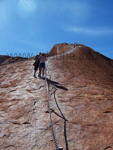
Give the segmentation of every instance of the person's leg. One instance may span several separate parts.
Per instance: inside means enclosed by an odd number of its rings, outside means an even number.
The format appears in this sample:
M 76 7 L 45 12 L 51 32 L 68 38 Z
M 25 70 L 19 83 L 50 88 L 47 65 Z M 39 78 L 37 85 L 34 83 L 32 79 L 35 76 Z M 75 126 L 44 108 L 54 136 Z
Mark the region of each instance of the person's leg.
M 45 65 L 45 63 L 43 63 L 43 70 L 42 74 L 44 78 Z
M 37 71 L 38 71 L 40 66 L 40 62 L 38 62 L 37 67 Z
M 41 64 L 39 62 L 39 72 L 38 77 L 42 76 L 41 75 Z
M 42 76 L 44 76 L 44 68 L 42 68 Z
M 36 70 L 34 70 L 34 75 L 33 75 L 36 79 Z
M 34 67 L 34 75 L 33 75 L 36 79 L 36 73 L 37 69 L 38 68 Z
M 41 76 L 41 66 L 39 69 L 39 76 Z

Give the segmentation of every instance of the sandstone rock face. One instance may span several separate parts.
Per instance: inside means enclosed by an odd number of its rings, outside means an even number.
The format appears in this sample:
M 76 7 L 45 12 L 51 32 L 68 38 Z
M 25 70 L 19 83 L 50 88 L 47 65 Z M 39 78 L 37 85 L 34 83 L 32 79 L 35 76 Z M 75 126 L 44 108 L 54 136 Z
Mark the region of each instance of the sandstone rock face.
M 16 62 L 18 61 L 27 60 L 27 58 L 20 57 L 16 56 L 18 57 L 12 57 L 8 56 L 0 55 L 0 65 L 3 65 Z
M 48 83 L 49 85 L 49 90 L 51 113 L 56 140 L 59 147 L 63 147 L 64 150 L 113 150 L 113 78 L 113 60 L 110 59 L 96 52 L 90 48 L 82 45 L 76 44 L 68 44 L 64 43 L 55 45 L 56 48 L 49 53 L 48 59 L 46 63 Z M 33 65 L 34 60 L 30 59 L 0 66 L 0 150 L 55 150 L 55 146 L 54 141 L 52 136 L 50 120 L 48 110 L 48 100 L 46 83 L 44 79 L 33 78 Z
M 54 56 L 60 54 L 64 54 L 62 53 L 66 52 L 74 47 L 74 45 L 76 45 L 76 43 L 74 44 L 62 43 L 60 44 L 55 44 L 49 53 L 48 57 L 49 56 Z
M 11 57 L 7 56 L 0 55 L 0 64 L 1 64 L 5 61 Z

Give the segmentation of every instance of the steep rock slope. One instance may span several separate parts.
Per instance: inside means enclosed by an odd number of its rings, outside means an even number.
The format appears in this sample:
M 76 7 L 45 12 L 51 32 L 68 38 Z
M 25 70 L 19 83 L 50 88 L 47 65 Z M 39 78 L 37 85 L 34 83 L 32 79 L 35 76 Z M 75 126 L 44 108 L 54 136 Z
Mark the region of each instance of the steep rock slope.
M 11 57 L 9 56 L 0 55 L 0 64 L 1 64 L 5 61 Z
M 53 123 L 57 144 L 67 150 L 113 150 L 113 133 L 112 135 L 113 122 L 113 60 L 109 59 L 102 55 L 85 46 L 81 45 L 76 45 L 76 46 L 64 43 L 65 44 L 57 44 L 57 48 L 54 51 L 54 55 L 49 55 L 48 59 L 46 63 L 47 69 L 47 76 L 49 85 L 50 101 L 52 116 Z M 52 136 L 51 128 L 48 110 L 47 96 L 47 92 L 46 85 L 44 79 L 33 78 L 33 60 L 25 60 L 23 61 L 14 63 L 2 66 L 0 66 L 0 136 L 0 149 L 3 150 L 50 150 L 48 149 L 54 150 L 55 148 L 54 142 Z M 53 48 L 52 51 L 53 54 Z
M 74 46 L 74 44 L 62 43 L 60 44 L 55 44 L 49 53 L 48 57 L 49 56 L 53 56 L 56 55 L 61 54 L 73 48 Z
M 5 55 L 0 55 L 0 65 L 2 65 L 16 62 L 18 61 L 27 60 L 27 58 L 20 57 L 16 56 L 18 57 L 12 57 Z

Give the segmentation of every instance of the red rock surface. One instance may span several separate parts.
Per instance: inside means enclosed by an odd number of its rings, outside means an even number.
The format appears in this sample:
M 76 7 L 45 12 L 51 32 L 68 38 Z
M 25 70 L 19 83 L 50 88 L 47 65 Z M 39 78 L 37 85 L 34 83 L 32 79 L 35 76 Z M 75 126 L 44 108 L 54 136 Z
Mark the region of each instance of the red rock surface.
M 49 54 L 49 57 L 46 63 L 47 68 L 47 72 L 48 82 L 50 86 L 50 105 L 52 110 L 52 117 L 57 143 L 59 147 L 62 147 L 66 150 L 113 150 L 113 79 L 113 60 L 110 59 L 96 52 L 90 48 L 82 45 L 76 44 L 76 47 L 74 49 L 74 44 L 68 44 L 64 43 L 55 45 Z M 55 147 L 52 135 L 50 122 L 48 110 L 47 95 L 46 83 L 43 79 L 33 78 L 33 60 L 25 60 L 6 65 L 0 66 L 0 150 L 54 150 Z M 65 119 L 59 117 L 61 111 Z M 59 110 L 57 106 L 61 109 Z
M 52 56 L 56 55 L 61 54 L 73 48 L 74 44 L 62 43 L 60 44 L 55 44 L 49 53 L 48 57 L 49 56 Z
M 3 65 L 13 63 L 18 61 L 27 60 L 27 58 L 20 57 L 16 56 L 18 57 L 12 57 L 5 55 L 7 56 L 3 55 L 0 55 L 0 65 Z

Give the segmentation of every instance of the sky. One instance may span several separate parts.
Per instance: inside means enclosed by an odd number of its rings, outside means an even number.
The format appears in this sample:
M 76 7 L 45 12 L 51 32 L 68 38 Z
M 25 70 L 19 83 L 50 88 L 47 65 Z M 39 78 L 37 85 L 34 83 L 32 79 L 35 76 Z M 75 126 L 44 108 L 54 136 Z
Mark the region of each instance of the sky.
M 108 57 L 113 59 L 113 4 L 113 0 L 0 0 L 0 55 L 5 55 L 27 57 L 31 57 L 40 51 L 43 52 L 49 52 L 55 44 L 64 43 L 64 42 L 72 44 L 74 43 L 83 44 Z

